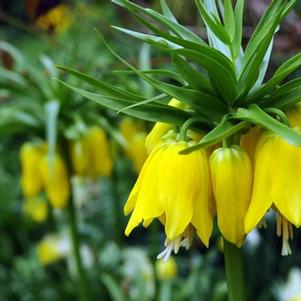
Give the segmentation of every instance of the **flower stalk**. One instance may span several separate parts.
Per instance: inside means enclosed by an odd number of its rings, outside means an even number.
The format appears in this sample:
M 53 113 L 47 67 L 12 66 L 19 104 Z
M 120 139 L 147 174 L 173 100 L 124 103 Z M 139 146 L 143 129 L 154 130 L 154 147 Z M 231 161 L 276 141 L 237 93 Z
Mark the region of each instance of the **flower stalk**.
M 246 292 L 245 287 L 244 276 L 243 259 L 242 248 L 238 248 L 237 246 L 225 240 L 224 241 L 224 250 L 225 266 L 226 276 L 228 291 L 228 301 L 246 301 Z

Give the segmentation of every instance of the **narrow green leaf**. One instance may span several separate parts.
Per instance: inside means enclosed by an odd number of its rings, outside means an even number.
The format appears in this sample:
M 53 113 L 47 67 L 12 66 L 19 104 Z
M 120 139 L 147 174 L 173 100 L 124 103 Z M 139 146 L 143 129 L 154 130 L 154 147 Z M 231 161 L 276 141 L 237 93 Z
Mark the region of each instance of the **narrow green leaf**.
M 238 58 L 241 51 L 242 37 L 243 31 L 243 22 L 244 4 L 244 0 L 237 0 L 237 1 L 234 13 L 235 17 L 235 33 L 233 41 L 233 47 L 232 45 L 234 59 L 236 59 Z
M 120 89 L 117 87 L 106 82 L 99 80 L 80 72 L 73 69 L 62 66 L 57 66 L 57 68 L 66 72 L 82 80 L 86 83 L 100 90 L 104 93 L 112 96 L 129 99 L 134 100 L 141 100 L 144 98 L 143 97 L 137 94 Z
M 155 104 L 147 104 L 142 107 L 139 106 L 134 108 L 129 109 L 125 112 L 126 114 L 136 118 L 153 122 L 159 121 L 168 123 L 172 124 L 181 125 L 188 119 L 194 116 L 194 115 L 188 112 L 178 109 L 172 107 L 167 105 L 160 104 Z M 64 82 L 59 81 L 64 85 L 80 95 L 101 105 L 112 110 L 119 111 L 135 103 L 134 101 L 115 97 L 111 97 L 103 95 L 90 92 L 73 86 Z
M 215 89 L 220 98 L 224 100 L 226 103 L 231 104 L 236 97 L 236 81 L 234 72 L 232 68 L 228 68 L 223 64 L 220 63 L 220 57 L 216 54 L 216 50 L 204 48 L 202 52 L 198 52 L 193 50 L 187 49 L 179 49 L 173 50 L 174 53 L 180 55 L 192 60 L 198 64 L 202 67 L 207 71 L 212 85 Z
M 248 126 L 248 122 L 241 122 L 235 125 L 229 121 L 225 119 L 211 131 L 206 135 L 203 138 L 199 143 L 191 147 L 187 148 L 180 152 L 183 154 L 187 154 L 199 149 L 211 146 L 216 144 L 220 142 L 224 139 L 234 134 L 239 131 Z
M 178 37 L 180 37 L 186 40 L 194 42 L 198 44 L 205 44 L 205 42 L 198 36 L 192 32 L 190 31 L 185 27 L 181 25 L 177 22 L 168 17 L 161 14 L 151 9 L 145 8 L 142 7 L 136 4 L 129 1 L 119 1 L 113 0 L 112 2 L 122 6 L 132 12 L 140 21 L 145 20 L 145 18 L 142 18 L 139 14 L 143 14 L 148 16 L 151 17 L 169 30 Z
M 123 295 L 120 285 L 108 274 L 103 274 L 101 277 L 102 281 L 107 289 L 113 301 L 125 301 L 126 299 Z
M 232 4 L 232 0 L 225 0 L 224 3 L 224 19 L 225 29 L 229 34 L 232 41 L 233 41 L 235 34 L 235 19 L 234 12 Z
M 289 75 L 301 67 L 301 53 L 298 53 L 298 54 L 292 57 L 282 64 L 277 70 L 272 78 L 249 96 L 248 97 L 248 102 L 255 102 L 259 100 L 262 100 L 262 98 L 274 89 L 275 89 L 278 84 Z
M 168 6 L 167 2 L 164 0 L 160 0 L 160 4 L 164 15 L 173 21 L 177 23 L 178 23 L 175 17 Z
M 204 75 L 191 66 L 192 65 L 180 56 L 176 55 L 175 54 L 173 61 L 178 71 L 178 72 L 190 86 L 194 89 L 206 92 L 207 93 L 212 95 L 215 93 L 212 91 L 212 87 L 211 84 L 205 75 Z
M 238 109 L 235 115 L 236 118 L 242 120 L 252 123 L 271 131 L 275 133 L 284 139 L 289 143 L 297 146 L 301 146 L 301 134 L 297 133 L 296 131 L 275 119 L 262 110 L 258 105 L 252 104 L 247 109 L 243 108 Z
M 285 109 L 296 104 L 296 103 L 300 102 L 301 98 L 301 78 L 297 78 L 293 80 L 292 80 L 280 87 L 276 90 L 272 94 L 265 98 L 260 102 L 258 103 L 262 106 L 267 107 L 276 107 L 280 109 Z
M 139 71 L 145 74 L 154 75 L 160 77 L 165 78 L 169 80 L 176 81 L 181 84 L 183 85 L 186 83 L 184 79 L 179 74 L 169 70 L 163 69 L 152 69 L 148 70 L 141 70 Z M 124 74 L 137 74 L 132 70 L 114 70 L 113 73 L 119 74 L 117 73 Z
M 210 16 L 207 11 L 204 5 L 201 0 L 196 0 L 196 3 L 199 11 L 203 19 L 206 24 L 215 35 L 217 37 L 224 43 L 227 45 L 231 45 L 231 39 L 228 33 L 220 22 L 217 22 L 217 20 Z

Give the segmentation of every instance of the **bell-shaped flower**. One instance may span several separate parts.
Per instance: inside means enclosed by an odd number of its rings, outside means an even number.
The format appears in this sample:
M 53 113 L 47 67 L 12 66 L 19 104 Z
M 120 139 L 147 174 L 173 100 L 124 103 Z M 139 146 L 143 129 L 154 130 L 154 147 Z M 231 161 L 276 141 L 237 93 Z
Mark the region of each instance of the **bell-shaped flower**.
M 176 253 L 181 245 L 188 247 L 191 242 L 191 225 L 195 228 L 199 237 L 207 247 L 212 230 L 212 214 L 210 208 L 210 188 L 208 163 L 206 150 L 198 150 L 187 155 L 183 155 L 178 152 L 186 148 L 191 144 L 183 141 L 180 142 L 168 142 L 152 150 L 142 169 L 137 181 L 125 205 L 125 215 L 133 211 L 125 231 L 128 236 L 134 228 L 143 221 L 144 225 L 148 225 L 154 218 L 160 218 L 164 225 L 167 239 L 165 244 L 166 249 L 160 256 L 167 260 L 172 250 Z
M 232 146 L 230 147 L 224 147 L 215 150 L 210 157 L 210 167 L 212 186 L 216 203 L 218 226 L 224 238 L 228 241 L 239 246 L 241 246 L 245 236 L 244 221 L 245 215 L 250 201 L 252 182 L 252 172 L 250 160 L 246 152 L 238 146 Z

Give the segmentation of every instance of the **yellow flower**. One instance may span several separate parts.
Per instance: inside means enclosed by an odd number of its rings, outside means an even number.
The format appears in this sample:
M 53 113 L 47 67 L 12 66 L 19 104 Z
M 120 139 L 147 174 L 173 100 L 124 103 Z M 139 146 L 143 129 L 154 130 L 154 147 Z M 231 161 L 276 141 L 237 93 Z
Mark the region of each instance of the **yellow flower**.
M 277 232 L 279 237 L 282 233 L 283 242 L 282 255 L 287 255 L 291 253 L 288 242 L 292 237 L 292 228 L 291 223 L 297 227 L 301 227 L 301 188 L 300 181 L 301 159 L 301 148 L 290 144 L 280 137 L 272 133 L 266 133 L 260 140 L 258 144 L 255 161 L 255 172 L 254 177 L 253 192 L 250 205 L 245 220 L 245 228 L 247 232 L 251 231 L 262 219 L 267 211 L 274 205 L 280 215 L 278 219 Z
M 29 198 L 24 201 L 23 208 L 24 213 L 29 216 L 36 222 L 40 223 L 45 221 L 47 219 L 48 213 L 48 208 L 46 200 L 41 197 L 36 197 L 32 198 Z
M 70 152 L 73 169 L 73 170 L 77 175 L 82 176 L 87 176 L 89 172 L 89 164 L 91 164 L 91 162 L 89 156 L 89 149 L 88 149 L 85 137 L 81 137 L 77 140 L 71 142 L 70 148 Z
M 70 251 L 71 248 L 69 240 L 64 236 L 55 234 L 48 234 L 40 241 L 37 247 L 37 254 L 39 262 L 43 265 L 48 265 L 57 261 L 67 256 Z
M 55 208 L 61 208 L 65 207 L 69 199 L 70 192 L 69 181 L 66 167 L 64 162 L 62 158 L 56 153 L 52 159 L 46 153 L 41 162 L 41 172 L 43 183 L 43 185 L 45 188 L 47 196 L 51 204 Z
M 139 173 L 146 159 L 147 155 L 147 151 L 145 145 L 146 134 L 140 124 L 131 118 L 124 118 L 120 124 L 120 131 L 123 136 L 126 140 L 127 145 L 123 148 L 126 155 L 133 163 L 136 172 Z
M 38 147 L 30 143 L 26 143 L 22 145 L 20 152 L 21 167 L 22 169 L 21 184 L 24 196 L 27 198 L 31 198 L 38 195 L 42 189 L 42 183 L 40 175 L 39 166 L 39 162 L 41 159 L 42 155 Z
M 89 174 L 95 178 L 101 176 L 110 176 L 112 172 L 113 164 L 112 156 L 111 156 L 109 144 L 107 137 L 103 129 L 98 126 L 94 126 L 89 128 L 85 135 L 85 141 L 89 154 L 88 153 L 89 163 Z
M 169 280 L 174 278 L 177 274 L 177 265 L 175 260 L 171 257 L 165 262 L 161 261 L 157 261 L 155 265 L 157 276 L 159 280 Z
M 244 219 L 250 200 L 251 195 L 252 175 L 251 164 L 246 152 L 238 146 L 233 146 L 231 147 L 220 148 L 214 151 L 210 157 L 210 166 L 212 186 L 216 202 L 218 226 L 224 238 L 228 241 L 241 247 L 241 245 L 245 236 L 244 223 Z
M 146 149 L 145 144 L 146 133 L 142 132 L 138 133 L 137 132 L 129 143 L 127 150 L 128 155 L 133 162 L 134 163 L 134 167 L 136 172 L 139 173 L 147 157 L 147 153 Z
M 180 246 L 190 247 L 192 231 L 191 225 L 196 229 L 198 236 L 207 247 L 212 230 L 212 214 L 210 210 L 210 206 L 209 171 L 206 151 L 202 150 L 193 152 L 187 155 L 182 155 L 178 153 L 190 145 L 192 145 L 182 141 L 180 142 L 170 142 L 163 144 L 152 151 L 146 161 L 134 187 L 125 205 L 124 212 L 128 214 L 133 211 L 125 231 L 125 235 L 129 235 L 136 226 L 143 221 L 145 226 L 149 225 L 154 218 L 159 218 L 164 223 L 167 239 L 165 243 L 166 249 L 159 256 L 167 260 L 172 250 L 176 253 Z
M 56 6 L 50 10 L 45 14 L 40 16 L 36 21 L 36 25 L 42 29 L 57 33 L 61 33 L 67 31 L 70 26 L 72 22 L 72 18 L 70 10 L 68 6 L 63 4 L 61 4 Z
M 145 144 L 148 152 L 149 152 L 158 145 L 163 143 L 162 137 L 167 134 L 168 131 L 173 128 L 173 125 L 171 124 L 161 122 L 157 122 L 154 126 L 150 133 L 147 136 Z M 181 102 L 174 98 L 167 104 L 173 107 L 184 109 L 188 106 L 187 105 Z
M 300 127 L 301 125 L 301 103 L 298 103 L 297 105 L 286 112 L 287 116 L 289 120 L 290 126 L 294 128 L 296 127 Z

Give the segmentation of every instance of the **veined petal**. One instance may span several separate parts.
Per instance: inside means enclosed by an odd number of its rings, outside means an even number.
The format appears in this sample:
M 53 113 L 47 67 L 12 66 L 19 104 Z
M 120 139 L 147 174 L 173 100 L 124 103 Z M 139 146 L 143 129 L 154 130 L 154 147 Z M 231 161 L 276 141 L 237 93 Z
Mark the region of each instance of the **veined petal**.
M 158 183 L 161 166 L 162 159 L 166 150 L 166 145 L 162 145 L 161 147 L 155 150 L 153 156 L 148 159 L 145 166 L 142 171 L 141 179 L 137 181 L 139 191 L 137 191 L 138 195 L 135 196 L 136 192 L 135 191 L 133 197 L 136 198 L 136 203 L 132 214 L 126 228 L 125 233 L 128 236 L 135 227 L 143 220 L 149 220 L 157 217 L 161 215 L 165 211 L 159 199 Z M 131 200 L 128 206 L 132 205 L 133 200 Z
M 272 195 L 275 205 L 282 215 L 293 224 L 298 227 L 301 225 L 301 180 L 300 176 L 301 164 L 301 148 L 289 144 L 284 140 L 278 136 L 277 142 L 278 155 L 276 159 L 278 163 L 273 173 Z
M 159 187 L 160 199 L 164 208 L 166 218 L 165 231 L 168 239 L 171 240 L 182 234 L 192 219 L 195 202 L 200 192 L 200 186 L 199 171 L 196 165 L 197 164 L 194 153 L 187 155 L 181 155 L 178 153 L 189 145 L 184 142 L 170 144 L 167 148 L 162 161 L 159 183 Z
M 275 135 L 268 133 L 262 136 L 258 143 L 255 158 L 255 170 L 254 175 L 253 190 L 250 205 L 247 212 L 245 219 L 245 229 L 247 233 L 251 231 L 260 222 L 267 211 L 271 206 L 273 202 L 271 195 L 271 190 L 272 180 L 271 175 L 273 167 L 271 161 L 272 156 L 276 150 L 275 147 Z
M 209 170 L 207 154 L 208 153 L 204 150 L 193 152 L 196 158 L 196 167 L 198 168 L 199 176 L 198 176 L 200 188 L 199 194 L 195 202 L 193 217 L 191 223 L 196 229 L 198 235 L 202 242 L 208 247 L 210 237 L 212 232 L 213 224 L 213 215 L 210 210 L 211 206 L 210 201 L 211 203 L 210 190 L 211 190 L 209 178 Z
M 244 218 L 250 201 L 252 180 L 251 164 L 246 152 L 239 147 L 232 147 L 230 148 L 221 148 L 216 150 L 210 157 L 210 167 L 213 191 L 216 199 L 218 224 L 219 228 L 225 239 L 234 244 L 239 244 L 245 235 L 245 232 L 243 224 Z
M 132 212 L 136 204 L 138 195 L 141 188 L 141 184 L 143 180 L 145 174 L 147 170 L 149 165 L 152 161 L 154 157 L 159 150 L 159 148 L 157 148 L 153 150 L 147 158 L 143 166 L 136 182 L 128 198 L 124 207 L 124 214 L 127 215 L 131 212 Z

